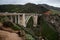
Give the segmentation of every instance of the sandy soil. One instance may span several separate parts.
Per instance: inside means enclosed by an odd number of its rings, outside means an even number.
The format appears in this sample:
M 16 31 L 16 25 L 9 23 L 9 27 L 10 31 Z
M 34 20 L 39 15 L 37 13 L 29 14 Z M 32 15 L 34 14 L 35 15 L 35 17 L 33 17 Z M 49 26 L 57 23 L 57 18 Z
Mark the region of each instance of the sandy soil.
M 20 38 L 16 33 L 11 33 L 6 31 L 0 30 L 0 40 L 23 40 L 21 36 Z

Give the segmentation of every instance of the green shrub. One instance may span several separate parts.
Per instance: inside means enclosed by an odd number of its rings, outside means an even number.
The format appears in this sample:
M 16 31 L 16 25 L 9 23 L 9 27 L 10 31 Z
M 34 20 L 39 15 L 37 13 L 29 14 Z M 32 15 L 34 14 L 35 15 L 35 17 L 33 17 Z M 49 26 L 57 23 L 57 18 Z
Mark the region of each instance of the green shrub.
M 0 22 L 2 22 L 6 21 L 7 17 L 5 16 L 0 16 Z
M 26 34 L 26 40 L 35 40 L 30 34 Z
M 57 32 L 50 28 L 46 21 L 42 18 L 44 17 L 41 17 L 40 21 L 42 22 L 40 24 L 42 28 L 42 34 L 41 32 L 42 36 L 43 36 L 47 38 L 49 40 L 58 40 L 58 36 Z M 53 26 L 52 25 L 52 27 L 53 27 Z
M 20 28 L 16 25 L 13 23 L 9 21 L 5 21 L 4 23 L 3 21 L 3 26 L 5 27 L 9 27 L 13 29 L 14 30 L 20 30 Z

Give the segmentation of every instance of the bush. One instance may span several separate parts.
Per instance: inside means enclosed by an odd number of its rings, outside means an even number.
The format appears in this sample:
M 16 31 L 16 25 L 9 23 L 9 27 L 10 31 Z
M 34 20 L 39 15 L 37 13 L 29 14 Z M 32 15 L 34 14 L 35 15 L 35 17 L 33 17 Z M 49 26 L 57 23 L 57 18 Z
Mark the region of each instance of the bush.
M 5 21 L 4 23 L 3 21 L 3 26 L 5 27 L 9 27 L 13 29 L 14 30 L 20 30 L 20 28 L 16 25 L 13 23 L 9 21 Z
M 7 17 L 5 16 L 0 16 L 0 22 L 3 22 L 7 20 Z
M 42 34 L 41 32 L 42 36 L 43 36 L 49 40 L 58 40 L 58 36 L 57 32 L 50 28 L 46 21 L 43 19 L 43 18 L 42 16 L 40 21 L 42 22 L 40 24 L 42 28 Z M 52 25 L 52 27 L 53 27 L 53 26 Z

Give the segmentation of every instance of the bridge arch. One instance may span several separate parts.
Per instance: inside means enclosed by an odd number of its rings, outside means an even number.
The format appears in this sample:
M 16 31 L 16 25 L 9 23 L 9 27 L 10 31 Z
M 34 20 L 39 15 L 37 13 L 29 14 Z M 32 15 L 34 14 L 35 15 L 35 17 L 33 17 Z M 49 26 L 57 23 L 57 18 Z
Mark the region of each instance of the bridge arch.
M 26 27 L 27 24 L 31 17 L 32 17 L 33 21 L 33 26 L 36 26 L 37 25 L 37 21 L 38 15 L 39 15 L 41 14 L 29 13 L 0 13 L 0 15 L 5 16 L 10 16 L 7 18 L 11 17 L 10 18 L 9 20 L 14 23 L 20 24 L 21 25 L 25 27 Z M 27 17 L 26 18 L 26 16 L 27 16 Z M 14 18 L 13 19 L 13 17 L 14 17 Z M 13 22 L 13 21 L 14 21 L 15 22 Z
M 33 27 L 37 26 L 37 22 L 38 16 L 36 15 L 32 15 L 34 16 L 31 16 L 26 24 L 26 26 L 28 25 L 31 26 L 35 26 Z
M 33 27 L 33 17 L 31 16 L 26 25 L 27 28 L 29 28 Z

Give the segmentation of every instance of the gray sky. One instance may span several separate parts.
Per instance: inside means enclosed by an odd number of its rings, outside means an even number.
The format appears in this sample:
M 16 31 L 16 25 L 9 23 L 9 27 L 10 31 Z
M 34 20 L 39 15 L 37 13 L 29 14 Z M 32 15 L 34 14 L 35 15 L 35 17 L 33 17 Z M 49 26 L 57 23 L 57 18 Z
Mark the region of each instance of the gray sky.
M 0 0 L 0 4 L 21 4 L 30 3 L 41 4 L 46 4 L 51 5 L 56 7 L 60 7 L 60 0 Z

